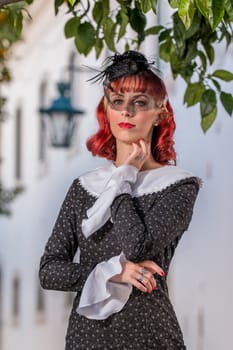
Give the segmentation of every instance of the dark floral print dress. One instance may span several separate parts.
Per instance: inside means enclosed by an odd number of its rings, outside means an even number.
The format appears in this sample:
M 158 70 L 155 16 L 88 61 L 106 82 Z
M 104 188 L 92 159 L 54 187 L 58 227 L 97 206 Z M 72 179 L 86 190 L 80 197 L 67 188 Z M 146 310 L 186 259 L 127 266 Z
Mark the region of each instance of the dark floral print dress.
M 190 173 L 175 166 L 166 166 L 156 169 L 140 172 L 132 166 L 122 166 L 118 168 L 111 164 L 81 176 L 73 182 L 63 203 L 52 233 L 46 245 L 41 261 L 39 274 L 42 287 L 48 289 L 76 292 L 66 337 L 66 350 L 98 350 L 126 350 L 130 349 L 137 350 L 180 350 L 185 349 L 182 333 L 168 295 L 166 279 L 170 263 L 182 234 L 187 230 L 192 216 L 194 203 L 199 189 L 200 180 Z M 157 289 L 151 293 L 144 293 L 129 285 L 111 282 L 109 278 L 121 270 L 121 259 L 137 262 L 145 260 L 153 260 L 163 269 L 166 275 L 162 277 L 156 274 Z M 79 248 L 80 254 L 80 262 L 74 262 L 74 257 Z

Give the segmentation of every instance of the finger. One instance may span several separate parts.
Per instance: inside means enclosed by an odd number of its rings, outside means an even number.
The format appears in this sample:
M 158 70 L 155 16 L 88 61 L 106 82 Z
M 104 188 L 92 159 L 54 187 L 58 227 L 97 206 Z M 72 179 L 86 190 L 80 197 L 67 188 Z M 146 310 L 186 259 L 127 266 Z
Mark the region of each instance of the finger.
M 153 290 L 153 284 L 151 280 L 145 276 L 143 276 L 140 274 L 136 279 L 136 284 L 137 282 L 137 281 L 144 287 L 146 288 L 146 292 L 151 293 Z M 141 288 L 140 290 L 142 290 Z
M 149 282 L 153 285 L 154 285 L 154 281 L 155 281 L 153 273 L 144 267 L 142 267 L 140 266 L 138 271 L 136 272 L 140 273 L 140 275 L 144 278 L 144 282 L 143 282 L 144 284 L 148 282 L 149 284 Z
M 147 147 L 145 141 L 142 140 L 141 144 L 139 139 L 138 143 L 132 143 L 132 152 L 129 156 L 124 163 L 127 164 L 132 165 L 139 169 L 142 167 L 149 154 L 148 155 Z
M 156 289 L 156 281 L 153 274 L 148 270 L 144 267 L 142 267 L 141 270 L 141 274 L 145 279 L 143 283 L 147 288 L 148 290 L 148 292 L 150 292 Z
M 130 164 L 137 156 L 139 152 L 138 148 L 139 148 L 137 144 L 136 143 L 132 143 L 132 151 L 127 157 L 125 161 L 125 164 Z
M 148 141 L 143 140 L 145 139 L 140 139 L 139 141 L 141 148 L 141 152 L 142 152 L 141 154 L 143 155 L 144 161 L 148 159 L 150 157 L 151 151 L 151 143 Z
M 142 154 L 141 147 L 135 143 L 133 143 L 132 146 L 133 149 L 132 152 L 126 160 L 125 162 L 126 164 L 130 164 L 140 168 L 142 162 L 141 162 L 144 156 L 140 155 Z
M 155 278 L 153 277 L 151 280 L 152 289 L 153 291 L 157 289 L 157 283 Z
M 139 154 L 141 150 L 139 145 L 136 143 L 132 143 L 133 149 L 132 155 L 133 154 L 134 155 L 138 155 Z
M 143 284 L 146 287 L 147 291 L 147 292 L 151 293 L 155 288 L 156 290 L 156 282 L 154 278 L 153 274 L 144 268 L 141 268 L 142 271 L 138 272 L 137 273 L 135 276 L 136 280 Z
M 159 265 L 154 262 L 150 260 L 145 260 L 147 261 L 140 262 L 139 266 L 144 267 L 147 269 L 153 274 L 157 273 L 164 278 L 165 274 L 163 270 Z
M 156 283 L 154 279 L 154 277 L 153 277 L 150 279 L 149 279 L 145 277 L 143 277 L 143 281 L 141 282 L 146 288 L 148 293 L 151 293 L 154 289 L 154 285 L 155 287 Z
M 134 282 L 136 283 L 132 284 L 139 290 L 144 293 L 147 293 L 148 292 L 146 287 L 141 283 L 137 281 Z
M 140 281 L 142 281 L 141 277 L 139 281 L 137 278 L 134 278 L 131 283 L 132 285 L 141 291 L 145 293 L 149 292 L 148 291 L 146 286 Z
M 152 271 L 149 271 L 146 267 L 142 266 L 139 264 L 138 265 L 137 272 L 143 276 L 147 276 L 145 277 L 149 278 L 153 277 L 153 273 L 150 272 Z
M 148 154 L 148 146 L 146 142 L 144 141 L 146 140 L 141 139 L 140 138 L 139 143 L 141 147 L 142 154 L 146 157 Z
M 128 159 L 129 160 L 135 160 L 139 155 L 141 151 L 140 146 L 135 143 L 132 144 L 133 150 L 131 154 Z

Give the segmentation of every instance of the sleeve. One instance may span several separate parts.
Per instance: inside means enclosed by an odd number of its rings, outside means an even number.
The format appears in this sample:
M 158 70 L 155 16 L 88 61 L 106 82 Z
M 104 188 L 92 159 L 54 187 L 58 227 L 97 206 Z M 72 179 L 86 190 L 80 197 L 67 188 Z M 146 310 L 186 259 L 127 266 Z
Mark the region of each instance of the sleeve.
M 46 289 L 60 290 L 63 291 L 80 291 L 84 285 L 85 281 L 93 266 L 84 266 L 79 263 L 74 263 L 73 259 L 78 247 L 77 232 L 77 216 L 75 208 L 78 198 L 77 185 L 74 181 L 69 190 L 63 203 L 54 227 L 51 235 L 46 245 L 45 250 L 41 258 L 39 271 L 39 275 L 41 286 Z
M 119 274 L 122 270 L 122 262 L 126 261 L 124 254 L 122 252 L 119 256 L 115 256 L 108 260 L 97 264 L 88 277 L 83 289 L 80 300 L 79 305 L 76 312 L 90 319 L 96 319 L 100 320 L 108 318 L 112 314 L 121 311 L 128 299 L 132 291 L 132 285 L 124 283 L 117 283 L 110 280 L 114 275 Z
M 141 257 L 151 259 L 162 251 L 172 242 L 184 232 L 188 227 L 192 217 L 193 208 L 199 187 L 198 181 L 195 177 L 178 182 L 180 184 L 171 185 L 160 197 L 156 197 L 151 203 L 150 208 L 144 217 L 140 216 L 134 204 L 132 197 L 128 194 L 122 194 L 115 199 L 111 207 L 113 223 L 116 226 L 114 231 L 118 242 L 127 259 L 133 261 L 140 261 Z

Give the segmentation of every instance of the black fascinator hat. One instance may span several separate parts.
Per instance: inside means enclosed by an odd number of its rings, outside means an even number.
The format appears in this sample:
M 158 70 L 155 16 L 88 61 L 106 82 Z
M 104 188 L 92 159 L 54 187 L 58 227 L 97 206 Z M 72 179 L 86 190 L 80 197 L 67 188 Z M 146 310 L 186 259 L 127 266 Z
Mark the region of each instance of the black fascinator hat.
M 125 76 L 135 75 L 136 74 L 140 74 L 141 72 L 150 71 L 157 76 L 161 75 L 159 71 L 155 65 L 155 61 L 149 62 L 144 55 L 136 51 L 129 50 L 122 54 L 117 53 L 109 57 L 104 61 L 102 69 L 98 73 L 98 74 L 88 80 L 90 81 L 97 82 L 102 81 L 105 88 L 111 88 L 111 82 Z

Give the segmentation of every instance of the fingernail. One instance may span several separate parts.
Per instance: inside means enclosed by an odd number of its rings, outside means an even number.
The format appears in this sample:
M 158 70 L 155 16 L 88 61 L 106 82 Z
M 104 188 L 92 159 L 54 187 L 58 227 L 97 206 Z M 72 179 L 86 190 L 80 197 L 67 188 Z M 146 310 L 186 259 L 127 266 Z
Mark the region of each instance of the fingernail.
M 160 274 L 162 277 L 165 276 L 165 272 L 164 274 L 163 270 Z

